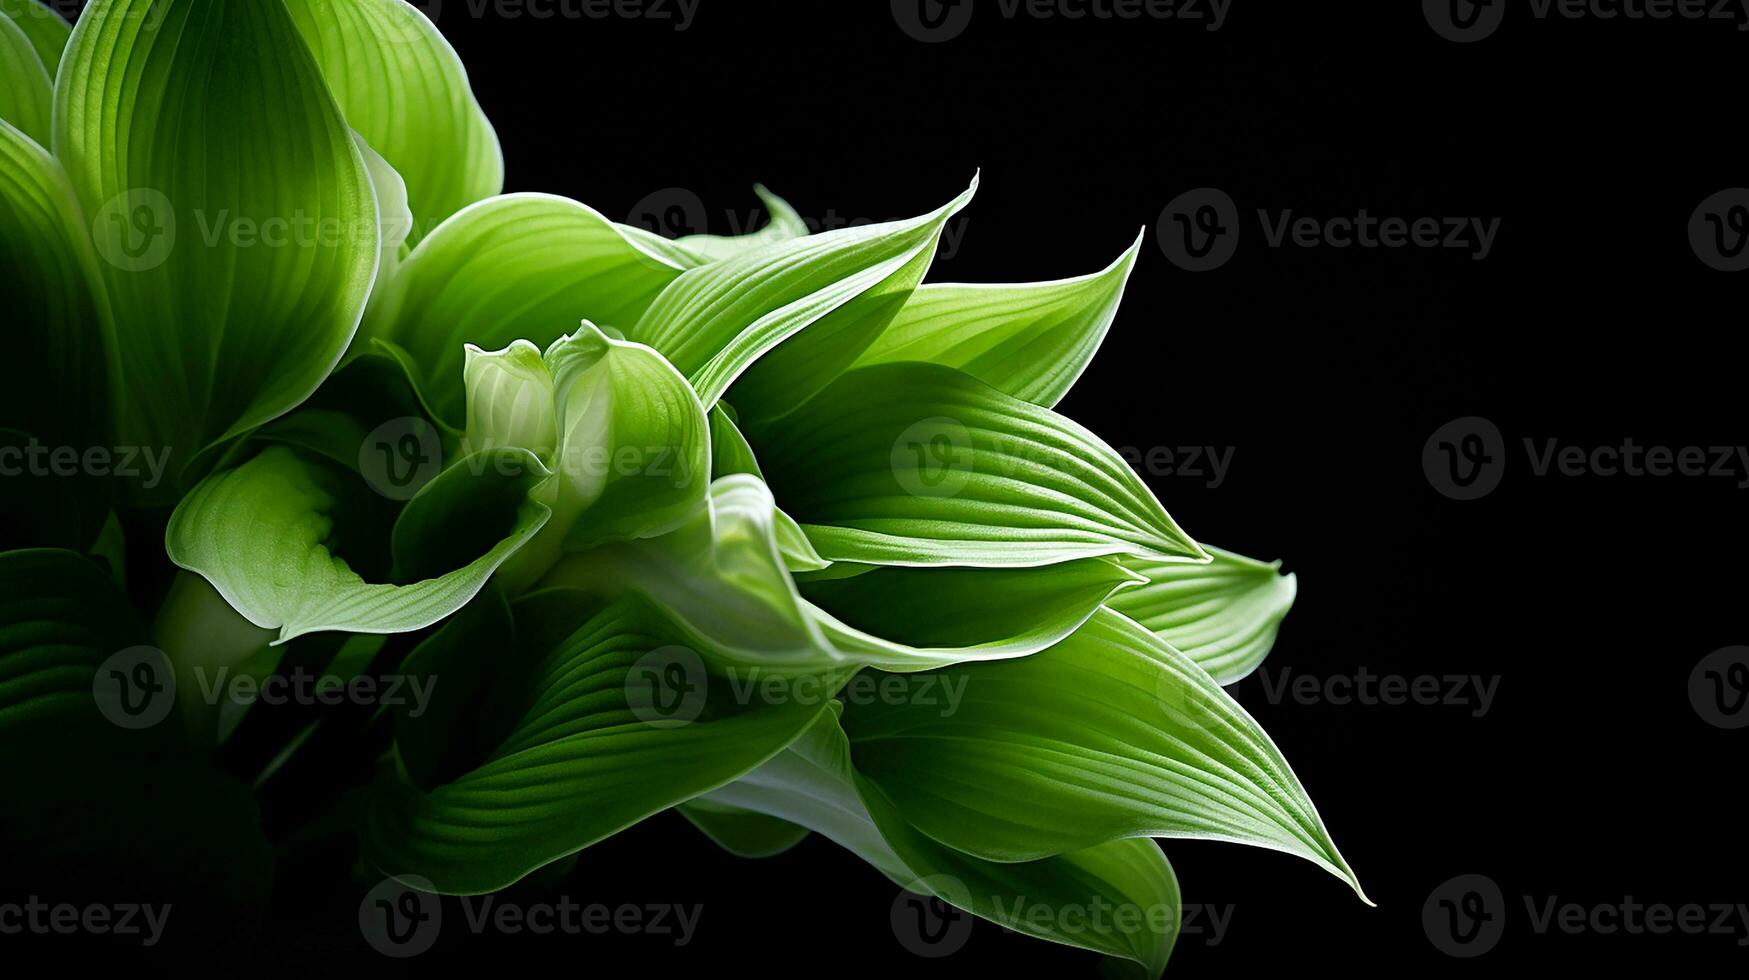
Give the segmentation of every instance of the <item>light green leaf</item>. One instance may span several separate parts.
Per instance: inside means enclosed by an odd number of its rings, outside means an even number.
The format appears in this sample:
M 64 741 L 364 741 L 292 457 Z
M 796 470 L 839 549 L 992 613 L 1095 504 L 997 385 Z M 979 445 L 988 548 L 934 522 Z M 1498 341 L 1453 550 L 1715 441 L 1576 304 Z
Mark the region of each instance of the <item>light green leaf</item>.
M 649 600 L 675 620 L 709 656 L 735 666 L 804 673 L 845 665 L 826 640 L 788 573 L 777 538 L 775 509 L 767 487 L 751 475 L 737 474 L 713 482 L 707 504 L 684 526 L 662 537 L 607 546 L 567 557 L 553 568 L 545 584 L 583 590 L 608 602 L 630 592 Z
M 175 509 L 165 538 L 171 561 L 206 578 L 234 608 L 257 627 L 279 630 L 278 643 L 321 630 L 379 633 L 407 632 L 431 625 L 459 609 L 477 594 L 494 571 L 545 524 L 550 512 L 528 494 L 550 475 L 532 455 L 520 450 L 501 450 L 464 458 L 421 489 L 400 516 L 394 537 L 398 564 L 423 577 L 407 584 L 367 583 L 333 548 L 359 543 L 333 540 L 337 513 L 346 510 L 346 496 L 361 492 L 357 479 L 307 461 L 283 446 L 270 447 L 243 465 L 208 477 Z M 490 550 L 472 555 L 468 563 L 435 575 L 440 559 L 410 552 L 410 544 L 430 535 L 449 535 L 441 550 L 451 556 L 491 538 Z
M 676 811 L 725 850 L 738 857 L 757 859 L 773 857 L 791 850 L 811 833 L 807 828 L 764 814 L 713 802 L 707 799 L 698 799 L 676 806 Z
M 52 93 L 52 76 L 24 30 L 0 10 L 0 121 L 8 122 L 40 146 L 47 147 L 51 141 Z
M 386 874 L 424 876 L 442 893 L 478 894 L 504 887 L 549 862 L 583 848 L 645 818 L 741 776 L 787 745 L 827 708 L 819 702 L 794 698 L 771 703 L 743 703 L 710 663 L 684 647 L 686 637 L 640 602 L 626 601 L 594 615 L 553 648 L 541 650 L 510 680 L 519 701 L 515 724 L 477 767 L 426 792 L 396 774 L 380 781 L 361 830 L 366 858 Z M 670 668 L 677 668 L 684 678 L 670 690 Z
M 207 3 L 200 0 L 95 0 L 75 28 L 57 84 L 53 144 L 91 221 L 118 323 L 122 443 L 169 448 L 181 468 L 204 448 L 262 424 L 303 402 L 334 366 L 358 324 L 380 258 L 376 204 L 365 163 L 283 3 Z
M 286 0 L 287 6 L 350 125 L 359 131 L 405 179 L 415 221 L 409 241 L 416 243 L 459 209 L 502 192 L 505 165 L 496 134 L 472 93 L 467 74 L 457 54 L 423 12 L 399 0 Z
M 1055 406 L 1078 379 L 1100 345 L 1115 315 L 1142 243 L 1141 238 L 1105 271 L 1087 276 L 1051 282 L 1010 285 L 933 284 L 918 288 L 891 324 L 857 360 L 856 366 L 918 360 L 956 368 L 1010 395 L 1047 408 Z
M 762 355 L 868 293 L 872 305 L 888 301 L 889 279 L 905 280 L 932 251 L 946 221 L 968 204 L 977 187 L 975 179 L 970 189 L 944 207 L 917 219 L 842 229 L 776 244 L 686 272 L 662 293 L 626 335 L 663 353 L 692 383 L 707 408 L 713 406 L 728 387 Z M 797 377 L 790 381 L 805 388 L 811 379 Z
M 414 218 L 411 212 L 405 181 L 392 165 L 371 147 L 361 134 L 354 132 L 353 139 L 361 154 L 377 200 L 379 213 L 380 259 L 376 285 L 390 281 L 407 251 L 409 237 L 414 229 Z
M 824 714 L 805 734 L 760 768 L 697 801 L 770 815 L 819 833 L 851 851 L 907 890 L 931 895 L 980 917 L 1028 935 L 1105 954 L 1135 964 L 1143 976 L 1158 977 L 1177 937 L 1180 904 L 1177 882 L 1159 847 L 1151 840 L 1121 840 L 1021 864 L 986 861 L 933 840 L 906 821 L 878 787 L 856 771 L 846 739 L 834 716 Z M 1138 911 L 1126 928 L 1113 917 L 1095 925 L 1063 910 L 1084 909 L 1097 902 Z
M 611 339 L 587 321 L 579 332 L 558 342 L 545 353 L 551 375 L 558 423 L 557 495 L 553 522 L 567 550 L 581 551 L 604 543 L 653 537 L 675 529 L 704 507 L 710 475 L 710 426 L 701 403 L 683 377 L 655 351 L 642 345 Z
M 6 296 L 8 359 L 15 369 L 0 390 L 0 423 L 55 449 L 63 447 L 82 453 L 90 447 L 110 446 L 106 352 L 109 312 L 97 265 L 72 188 L 63 169 L 43 148 L 4 122 L 0 122 L 0 292 Z
M 720 402 L 711 410 L 712 456 L 712 479 L 744 473 L 763 478 L 751 448 L 735 423 L 733 409 L 725 402 Z M 791 572 L 812 572 L 822 570 L 831 564 L 819 555 L 798 524 L 780 509 L 775 516 L 777 541 L 786 566 Z
M 1034 566 L 1079 558 L 1122 554 L 1193 561 L 1207 560 L 1124 461 L 1093 433 L 1054 412 L 1006 395 L 952 368 L 917 363 L 875 365 L 848 372 L 797 412 L 747 433 L 779 502 L 802 526 L 821 555 L 833 561 L 920 565 Z
M 818 619 L 830 643 L 887 670 L 924 670 L 952 663 L 1026 656 L 1047 648 L 1074 632 L 1110 597 L 1143 579 L 1104 559 L 1082 559 L 1040 568 L 874 567 L 862 575 L 806 581 L 800 586 L 804 598 L 826 614 Z
M 489 353 L 471 344 L 465 346 L 464 383 L 467 394 L 466 442 L 473 449 L 512 447 L 527 449 L 544 460 L 550 459 L 558 443 L 552 378 L 539 347 L 520 339 L 503 350 Z
M 441 419 L 458 429 L 464 421 L 463 350 L 468 342 L 487 350 L 501 349 L 520 339 L 544 348 L 586 319 L 608 327 L 635 322 L 663 288 L 680 274 L 683 267 L 645 242 L 656 236 L 636 235 L 577 202 L 544 195 L 518 194 L 487 200 L 463 210 L 418 244 L 392 280 L 379 291 L 364 322 L 363 335 L 392 342 L 404 349 L 419 369 L 420 388 Z
M 1296 576 L 1279 574 L 1280 562 L 1265 563 L 1207 546 L 1213 560 L 1205 566 L 1126 559 L 1125 566 L 1147 578 L 1147 585 L 1116 594 L 1107 605 L 1131 618 L 1207 670 L 1218 684 L 1230 685 L 1247 676 L 1263 662 L 1274 643 L 1280 626 L 1298 593 Z
M 935 840 L 993 861 L 1027 861 L 1124 837 L 1149 836 L 1209 838 L 1263 846 L 1306 858 L 1360 889 L 1302 787 L 1273 743 L 1249 715 L 1189 659 L 1119 613 L 1103 610 L 1067 640 L 1029 658 L 956 667 L 943 673 L 943 683 L 963 683 L 963 695 L 951 718 L 927 704 L 852 703 L 843 715 L 857 767 L 883 790 L 910 822 Z
M 30 40 L 52 83 L 59 66 L 72 29 L 65 18 L 40 0 L 0 0 L 0 13 L 14 22 Z

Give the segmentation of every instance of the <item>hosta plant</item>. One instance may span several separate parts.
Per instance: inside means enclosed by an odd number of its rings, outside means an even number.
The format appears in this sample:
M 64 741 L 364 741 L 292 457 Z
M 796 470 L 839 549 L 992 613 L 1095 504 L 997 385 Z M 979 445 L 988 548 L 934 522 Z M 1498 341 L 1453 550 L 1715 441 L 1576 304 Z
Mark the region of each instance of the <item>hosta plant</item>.
M 0 555 L 0 749 L 33 791 L 7 796 L 8 849 L 93 868 L 147 842 L 157 856 L 223 853 L 236 916 L 266 902 L 266 881 L 316 839 L 355 839 L 363 875 L 461 896 L 496 891 L 670 808 L 737 855 L 770 858 L 813 833 L 830 838 L 901 885 L 1038 938 L 1087 948 L 1148 976 L 1160 973 L 1176 938 L 1177 883 L 1156 838 L 1214 838 L 1283 850 L 1356 882 L 1271 739 L 1223 690 L 1267 655 L 1296 586 L 1275 567 L 1194 542 L 1110 446 L 1055 411 L 1111 325 L 1140 243 L 1094 275 L 1023 285 L 925 284 L 943 227 L 973 199 L 973 185 L 917 218 L 811 234 L 793 209 L 762 190 L 771 222 L 748 236 L 664 238 L 558 196 L 502 193 L 502 156 L 455 53 L 419 11 L 399 0 L 94 0 L 73 30 L 35 0 L 0 1 L 0 243 L 13 371 L 0 418 L 5 553 Z M 322 701 L 270 711 L 212 680 L 313 674 L 347 687 L 392 678 L 421 695 L 349 713 Z M 1085 923 L 1015 911 L 1095 902 L 1172 913 Z M 272 792 L 285 770 L 324 765 L 331 797 L 292 804 Z M 136 815 L 126 836 L 92 844 L 79 815 L 123 807 Z

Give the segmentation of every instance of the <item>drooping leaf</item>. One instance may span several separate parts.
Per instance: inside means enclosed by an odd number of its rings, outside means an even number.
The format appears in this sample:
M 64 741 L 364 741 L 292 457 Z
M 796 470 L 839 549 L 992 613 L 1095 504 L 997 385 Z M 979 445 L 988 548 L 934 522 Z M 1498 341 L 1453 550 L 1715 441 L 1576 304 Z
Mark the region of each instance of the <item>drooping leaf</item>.
M 1209 672 L 1217 684 L 1230 685 L 1251 673 L 1267 656 L 1298 591 L 1296 576 L 1279 574 L 1280 562 L 1265 563 L 1207 546 L 1213 560 L 1204 566 L 1125 559 L 1125 566 L 1147 578 L 1146 585 L 1114 595 L 1107 605 L 1144 626 Z
M 545 580 L 550 584 L 579 589 L 608 601 L 627 594 L 639 595 L 666 612 L 709 656 L 736 666 L 807 673 L 847 664 L 833 651 L 795 587 L 778 542 L 773 501 L 765 485 L 748 474 L 735 474 L 712 483 L 707 504 L 688 523 L 662 537 L 614 544 L 564 558 Z
M 861 857 L 904 889 L 933 896 L 984 919 L 1031 936 L 1099 952 L 1134 964 L 1144 977 L 1158 977 L 1177 937 L 1179 902 L 1177 882 L 1159 847 L 1151 840 L 1119 840 L 1039 860 L 1014 863 L 989 862 L 939 842 L 906 821 L 880 788 L 856 770 L 850 748 L 836 718 L 828 713 L 783 752 L 744 777 L 704 797 L 700 801 L 771 815 L 821 834 Z M 1088 907 L 1099 903 L 1137 909 L 1142 915 L 1086 924 L 1061 910 Z
M 887 670 L 925 670 L 945 664 L 1026 656 L 1047 648 L 1073 633 L 1111 597 L 1141 580 L 1115 563 L 1098 558 L 1076 560 L 1041 568 L 876 567 L 861 575 L 804 582 L 800 588 L 805 599 L 828 615 L 818 620 L 829 641 Z
M 783 242 L 686 272 L 661 293 L 635 325 L 626 329 L 627 337 L 655 348 L 689 378 L 707 409 L 762 355 L 871 292 L 870 303 L 883 301 L 883 285 L 896 276 L 904 280 L 920 257 L 931 254 L 944 223 L 968 203 L 976 188 L 975 179 L 971 188 L 946 206 L 916 219 L 842 229 Z M 796 376 L 789 380 L 805 390 L 811 379 Z
M 0 120 L 9 123 L 42 147 L 49 147 L 51 140 L 52 92 L 52 76 L 26 33 L 4 11 L 0 11 Z
M 464 423 L 463 350 L 468 343 L 493 351 L 523 339 L 543 348 L 587 320 L 601 325 L 622 327 L 637 320 L 655 297 L 684 268 L 638 236 L 575 201 L 543 195 L 520 194 L 490 199 L 465 209 L 421 241 L 371 304 L 362 335 L 392 342 L 405 350 L 417 368 L 421 390 L 442 420 L 459 429 Z
M 725 850 L 739 857 L 754 859 L 773 857 L 791 850 L 811 833 L 807 828 L 767 815 L 698 798 L 676 807 L 676 811 Z
M 176 508 L 165 539 L 173 562 L 208 579 L 237 611 L 258 627 L 279 631 L 279 643 L 320 630 L 383 633 L 405 632 L 431 625 L 459 609 L 477 594 L 495 570 L 542 527 L 550 512 L 528 494 L 550 475 L 535 457 L 521 450 L 501 450 L 467 456 L 421 489 L 400 516 L 395 534 L 398 562 L 425 577 L 407 584 L 365 581 L 333 547 L 358 545 L 331 539 L 343 499 L 361 492 L 355 479 L 303 458 L 284 446 L 272 446 L 241 466 L 209 476 Z M 454 540 L 435 542 L 456 561 L 457 542 L 493 544 L 463 565 L 435 575 L 437 559 L 409 557 L 409 540 L 426 540 L 445 534 Z
M 334 366 L 358 324 L 378 263 L 377 209 L 366 165 L 283 3 L 212 3 L 199 0 L 98 0 L 87 7 L 71 39 L 57 83 L 53 150 L 67 169 L 94 233 L 118 324 L 121 437 L 125 444 L 169 448 L 183 467 L 201 450 L 281 415 L 305 399 Z M 166 500 L 174 487 L 152 495 Z
M 34 737 L 52 739 L 59 733 L 108 726 L 93 696 L 94 674 L 107 659 L 144 641 L 146 633 L 138 615 L 108 577 L 95 563 L 69 550 L 33 549 L 0 552 L 0 587 L 7 599 L 0 606 L 0 732 L 6 733 L 3 741 L 16 743 Z
M 857 360 L 856 366 L 917 360 L 954 367 L 1009 395 L 1048 408 L 1055 406 L 1077 380 L 1097 350 L 1111 324 L 1143 241 L 1139 240 L 1107 269 L 1092 275 L 1060 281 L 1010 285 L 937 284 L 918 287 L 889 326 Z
M 843 716 L 857 768 L 880 787 L 910 822 L 937 841 L 994 861 L 1027 861 L 1129 836 L 1190 836 L 1257 845 L 1304 857 L 1361 889 L 1336 849 L 1310 800 L 1282 756 L 1256 722 L 1193 662 L 1123 615 L 1103 609 L 1067 640 L 1028 658 L 955 667 L 943 674 L 964 684 L 963 696 L 951 717 L 928 705 L 874 701 L 850 704 Z
M 783 508 L 799 522 L 823 558 L 835 561 L 927 565 L 1034 566 L 1078 558 L 1123 554 L 1192 561 L 1207 560 L 1118 454 L 1091 432 L 1053 412 L 998 391 L 952 368 L 918 363 L 874 365 L 846 373 L 797 412 L 747 432 L 767 478 Z
M 533 870 L 685 800 L 738 778 L 783 748 L 827 708 L 819 702 L 797 698 L 744 704 L 709 662 L 684 646 L 686 638 L 642 603 L 627 600 L 595 614 L 512 681 L 524 693 L 517 723 L 477 768 L 426 792 L 395 773 L 380 782 L 361 831 L 366 857 L 385 874 L 425 876 L 443 893 L 476 894 L 504 887 Z

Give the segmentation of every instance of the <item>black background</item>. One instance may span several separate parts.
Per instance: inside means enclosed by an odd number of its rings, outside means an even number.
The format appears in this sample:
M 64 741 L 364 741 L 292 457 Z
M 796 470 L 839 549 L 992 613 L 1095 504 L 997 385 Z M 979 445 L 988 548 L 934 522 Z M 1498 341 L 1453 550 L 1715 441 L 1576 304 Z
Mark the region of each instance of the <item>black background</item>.
M 446 0 L 436 22 L 461 53 L 508 158 L 508 188 L 570 195 L 621 221 L 682 188 L 705 206 L 709 232 L 743 232 L 762 181 L 812 219 L 911 217 L 951 199 L 981 167 L 981 192 L 956 225 L 964 240 L 932 272 L 933 281 L 1032 281 L 1096 272 L 1149 229 L 1123 308 L 1103 349 L 1061 410 L 1121 448 L 1231 447 L 1232 469 L 1218 488 L 1194 474 L 1147 477 L 1190 534 L 1298 572 L 1301 592 L 1266 671 L 1315 676 L 1476 674 L 1498 685 L 1492 706 L 1274 702 L 1255 678 L 1234 689 L 1292 762 L 1377 909 L 1313 866 L 1273 852 L 1195 841 L 1165 842 L 1187 901 L 1232 916 L 1221 942 L 1185 935 L 1168 970 L 1175 976 L 1241 975 L 1290 965 L 1374 975 L 1482 973 L 1508 961 L 1629 969 L 1749 962 L 1738 936 L 1535 934 L 1523 901 L 1706 903 L 1749 901 L 1741 792 L 1746 731 L 1713 727 L 1689 703 L 1688 676 L 1702 656 L 1749 639 L 1743 621 L 1742 478 L 1534 476 L 1522 440 L 1577 445 L 1743 445 L 1743 277 L 1708 269 L 1687 241 L 1689 215 L 1711 193 L 1744 184 L 1741 96 L 1749 37 L 1730 23 L 1536 19 L 1516 3 L 1496 36 L 1466 46 L 1439 37 L 1416 4 L 1234 3 L 1225 24 L 1005 19 L 985 0 L 963 36 L 929 45 L 906 36 L 886 1 L 782 3 L 706 0 L 688 31 L 658 20 L 515 17 Z M 684 949 L 652 935 L 473 938 L 448 929 L 433 952 L 399 966 L 375 959 L 355 933 L 356 890 L 284 880 L 255 966 L 317 973 L 343 959 L 383 970 L 574 968 L 578 974 L 749 972 L 778 977 L 897 972 L 933 977 L 1020 967 L 1044 976 L 1092 975 L 1095 957 L 977 925 L 962 953 L 931 961 L 908 954 L 887 922 L 896 889 L 823 838 L 761 863 L 727 857 L 670 813 L 589 850 L 559 888 L 579 901 L 703 903 L 700 934 Z M 1499 217 L 1499 239 L 1483 262 L 1458 249 L 1267 248 L 1257 209 L 1308 216 Z M 1210 185 L 1234 197 L 1245 229 L 1235 258 L 1218 271 L 1188 274 L 1165 259 L 1154 226 L 1174 196 Z M 1441 882 L 1469 872 L 1490 876 L 1505 894 L 1505 939 L 1477 960 L 1444 956 L 1423 931 L 1422 905 Z M 1421 464 L 1433 431 L 1465 415 L 1491 419 L 1505 436 L 1506 475 L 1492 495 L 1464 503 L 1436 493 Z

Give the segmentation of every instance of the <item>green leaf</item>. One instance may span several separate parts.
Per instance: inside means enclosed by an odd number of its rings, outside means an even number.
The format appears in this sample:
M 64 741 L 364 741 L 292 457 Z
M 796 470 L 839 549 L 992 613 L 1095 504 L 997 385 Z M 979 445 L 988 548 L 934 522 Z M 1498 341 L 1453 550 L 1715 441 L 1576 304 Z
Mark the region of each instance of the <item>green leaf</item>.
M 1231 685 L 1254 671 L 1271 651 L 1281 623 L 1293 604 L 1298 589 L 1295 575 L 1279 575 L 1280 562 L 1265 563 L 1207 546 L 1213 560 L 1204 566 L 1128 559 L 1125 566 L 1147 578 L 1146 585 L 1116 594 L 1107 605 L 1131 618 L 1207 670 L 1218 684 Z
M 587 321 L 579 332 L 554 344 L 545 355 L 552 379 L 558 425 L 558 491 L 553 520 L 567 550 L 580 551 L 602 544 L 657 536 L 680 526 L 703 507 L 710 483 L 710 426 L 702 404 L 681 375 L 655 351 L 643 345 L 613 340 Z
M 679 624 L 709 656 L 734 666 L 806 673 L 847 665 L 829 645 L 787 570 L 778 539 L 774 504 L 765 485 L 749 474 L 735 474 L 712 483 L 707 503 L 683 526 L 659 538 L 620 543 L 565 557 L 549 574 L 545 583 L 585 591 L 607 602 L 632 593 L 653 602 Z
M 360 833 L 366 857 L 386 874 L 424 876 L 442 893 L 477 894 L 502 888 L 551 861 L 577 851 L 647 817 L 739 777 L 783 748 L 828 708 L 796 697 L 773 703 L 740 703 L 706 660 L 682 646 L 686 638 L 645 605 L 628 600 L 598 613 L 508 681 L 524 694 L 516 725 L 476 769 L 426 792 L 394 773 L 380 781 Z M 685 675 L 677 688 L 666 688 L 671 668 Z
M 0 14 L 12 20 L 29 39 L 52 83 L 57 72 L 72 29 L 65 18 L 40 0 L 0 0 Z
M 678 805 L 676 811 L 725 850 L 738 857 L 757 859 L 773 857 L 791 850 L 811 833 L 808 829 L 768 815 L 712 802 L 707 799 L 699 799 Z
M 927 704 L 852 703 L 843 716 L 858 769 L 882 788 L 906 818 L 932 839 L 993 861 L 1027 861 L 1125 837 L 1156 836 L 1218 839 L 1267 847 L 1306 858 L 1360 889 L 1309 799 L 1278 750 L 1251 717 L 1189 659 L 1119 613 L 1103 610 L 1067 640 L 1031 657 L 944 670 L 943 683 L 963 683 L 963 695 L 951 718 Z
M 108 727 L 93 697 L 94 678 L 99 666 L 114 654 L 144 642 L 145 626 L 114 583 L 95 563 L 73 552 L 54 548 L 0 552 L 0 593 L 7 598 L 0 605 L 0 730 L 8 743 L 35 736 L 48 738 L 80 728 Z
M 6 424 L 65 445 L 88 446 L 81 438 L 99 439 L 107 428 L 105 342 L 109 311 L 99 284 L 101 279 L 72 188 L 62 167 L 42 148 L 11 127 L 0 122 L 0 228 L 0 279 L 16 329 L 8 330 L 11 360 L 22 368 L 0 392 L 0 416 Z
M 353 138 L 364 162 L 377 201 L 380 242 L 380 256 L 378 272 L 373 288 L 392 279 L 405 254 L 415 223 L 410 207 L 406 182 L 390 163 L 372 148 L 362 135 L 355 132 Z
M 242 465 L 207 478 L 175 509 L 165 538 L 169 556 L 177 565 L 204 576 L 237 611 L 258 627 L 279 630 L 278 643 L 321 630 L 381 633 L 407 632 L 431 625 L 461 608 L 478 593 L 493 572 L 544 525 L 550 512 L 528 494 L 550 475 L 532 455 L 520 450 L 500 450 L 464 458 L 421 489 L 400 516 L 394 537 L 398 563 L 423 579 L 407 584 L 369 583 L 333 550 L 357 543 L 331 539 L 347 496 L 362 492 L 356 479 L 302 459 L 285 446 L 272 446 Z M 429 553 L 415 551 L 410 543 L 445 535 Z M 433 553 L 468 563 L 434 575 L 443 560 Z M 484 553 L 465 553 L 492 541 Z
M 842 650 L 853 651 L 887 670 L 924 670 L 952 663 L 1026 656 L 1047 648 L 1073 633 L 1116 592 L 1143 580 L 1116 564 L 1102 559 L 1083 559 L 1041 568 L 944 568 L 877 567 L 856 576 L 803 582 L 802 596 L 828 615 L 819 619 L 829 641 Z
M 52 108 L 52 77 L 25 31 L 6 14 L 0 10 L 0 121 L 8 122 L 40 146 L 47 147 L 50 143 Z
M 945 222 L 968 203 L 977 187 L 975 179 L 970 189 L 944 207 L 916 219 L 842 229 L 776 244 L 686 272 L 664 291 L 626 335 L 657 349 L 688 377 L 707 408 L 713 406 L 729 386 L 762 355 L 869 293 L 868 304 L 877 305 L 890 300 L 889 280 L 907 281 L 920 260 L 926 265 Z M 790 383 L 806 388 L 812 379 L 796 377 Z M 855 347 L 844 363 L 861 351 Z
M 415 243 L 460 209 L 502 192 L 505 165 L 497 136 L 472 92 L 466 71 L 454 50 L 422 11 L 399 0 L 287 0 L 286 4 L 350 125 L 359 131 L 405 179 L 414 219 L 410 240 Z
M 365 162 L 282 3 L 207 3 L 200 0 L 98 0 L 87 7 L 71 40 L 57 81 L 54 144 L 91 221 L 118 324 L 121 438 L 125 444 L 169 448 L 182 467 L 204 448 L 276 418 L 304 400 L 333 368 L 359 322 L 378 264 L 377 208 Z
M 522 339 L 544 348 L 586 319 L 608 327 L 635 322 L 660 292 L 685 268 L 647 241 L 661 239 L 618 226 L 582 204 L 546 195 L 520 194 L 491 199 L 463 210 L 423 240 L 373 300 L 362 335 L 399 344 L 419 368 L 420 388 L 442 420 L 458 429 L 465 422 L 464 345 L 495 351 Z
M 846 739 L 833 715 L 823 715 L 804 735 L 762 767 L 698 801 L 767 814 L 820 833 L 862 858 L 902 887 L 919 894 L 929 894 L 987 920 L 1028 935 L 1094 951 L 1134 963 L 1150 978 L 1160 975 L 1176 939 L 1179 913 L 1178 883 L 1158 846 L 1151 840 L 1120 840 L 1061 855 L 1019 863 L 990 862 L 935 841 L 903 818 L 879 788 L 856 771 Z M 1128 927 L 1112 918 L 1092 924 L 1064 912 L 1096 903 L 1158 913 L 1127 919 Z
M 1006 395 L 956 370 L 928 364 L 898 362 L 849 371 L 797 412 L 748 432 L 766 476 L 785 511 L 797 519 L 821 555 L 832 561 L 924 565 L 1034 566 L 1079 558 L 1122 554 L 1205 562 L 1206 556 L 1174 522 L 1127 464 L 1093 433 L 1051 411 Z
M 0 552 L 0 735 L 0 764 L 10 791 L 0 794 L 0 826 L 5 827 L 7 886 L 27 894 L 102 894 L 105 889 L 122 889 L 133 903 L 169 904 L 193 933 L 181 935 L 173 923 L 152 952 L 192 956 L 242 956 L 271 891 L 272 855 L 249 791 L 189 753 L 172 718 L 178 686 L 197 687 L 198 677 L 175 677 L 160 653 L 145 645 L 147 630 L 128 601 L 98 564 L 64 549 Z M 141 935 L 128 937 L 137 952 Z
M 712 479 L 744 473 L 763 478 L 751 447 L 735 424 L 733 409 L 725 402 L 719 402 L 711 411 Z M 812 572 L 821 570 L 832 564 L 821 558 L 798 524 L 780 509 L 775 516 L 777 541 L 786 566 L 792 572 Z
M 857 366 L 919 360 L 956 368 L 1007 394 L 1047 408 L 1055 406 L 1070 389 L 1098 349 L 1115 316 L 1142 242 L 1140 237 L 1117 261 L 1100 273 L 1061 281 L 1011 285 L 935 284 L 918 288 L 891 324 L 857 360 Z
M 550 459 L 558 444 L 558 438 L 552 378 L 539 347 L 520 339 L 503 350 L 490 353 L 470 344 L 466 345 L 463 377 L 467 395 L 466 441 L 471 448 L 512 447 L 527 449 L 542 459 Z

